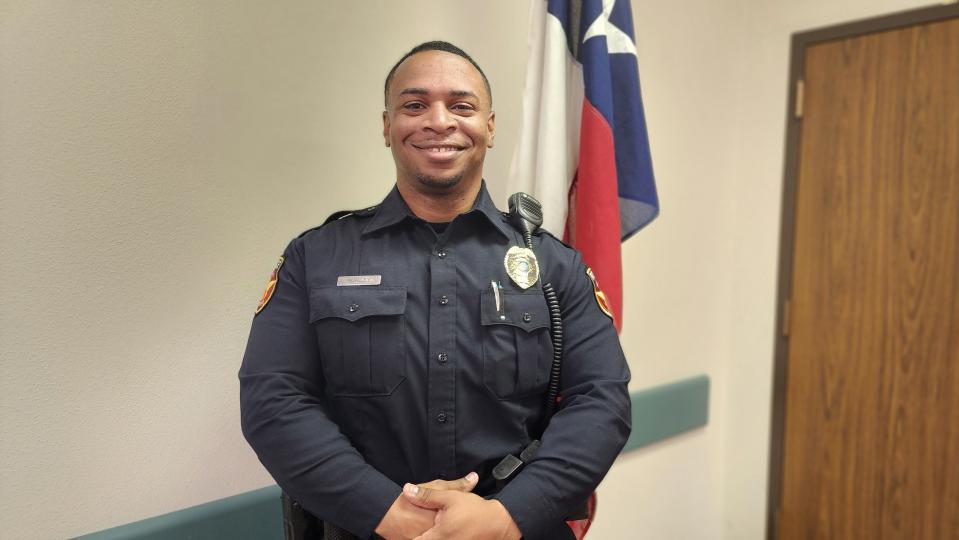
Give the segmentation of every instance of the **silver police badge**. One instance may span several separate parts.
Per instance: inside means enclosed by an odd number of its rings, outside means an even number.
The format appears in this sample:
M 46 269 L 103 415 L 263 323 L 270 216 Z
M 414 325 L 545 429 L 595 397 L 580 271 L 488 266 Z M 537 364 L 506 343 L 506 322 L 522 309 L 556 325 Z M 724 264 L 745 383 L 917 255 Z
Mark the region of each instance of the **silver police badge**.
M 521 288 L 526 289 L 536 283 L 539 277 L 539 272 L 538 263 L 535 255 L 531 249 L 512 246 L 507 252 L 504 263 L 507 273 L 513 282 Z

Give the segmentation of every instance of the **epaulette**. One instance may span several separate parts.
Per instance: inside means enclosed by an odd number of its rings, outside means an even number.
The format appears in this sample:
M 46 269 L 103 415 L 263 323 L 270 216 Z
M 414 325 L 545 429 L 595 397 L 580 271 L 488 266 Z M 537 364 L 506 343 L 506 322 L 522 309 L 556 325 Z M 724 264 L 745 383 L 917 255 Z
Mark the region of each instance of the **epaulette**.
M 352 215 L 363 217 L 369 216 L 375 213 L 379 206 L 379 204 L 359 210 L 339 211 L 332 213 L 324 222 L 323 226 L 331 222 L 339 220 Z
M 558 237 L 553 234 L 549 231 L 541 227 L 539 227 L 534 231 L 533 235 L 536 236 L 542 235 L 544 234 L 549 236 L 556 240 L 563 245 L 571 249 L 575 249 L 575 248 Z M 508 212 L 504 212 L 500 211 L 501 214 L 508 224 L 510 215 Z
M 537 231 L 543 234 L 550 236 L 561 244 L 571 249 L 576 249 L 566 242 L 549 231 L 540 227 Z
M 365 217 L 373 215 L 379 207 L 379 204 L 359 210 L 353 210 L 337 211 L 332 214 L 320 225 L 307 230 L 296 237 L 299 238 L 330 223 L 353 215 L 361 217 Z

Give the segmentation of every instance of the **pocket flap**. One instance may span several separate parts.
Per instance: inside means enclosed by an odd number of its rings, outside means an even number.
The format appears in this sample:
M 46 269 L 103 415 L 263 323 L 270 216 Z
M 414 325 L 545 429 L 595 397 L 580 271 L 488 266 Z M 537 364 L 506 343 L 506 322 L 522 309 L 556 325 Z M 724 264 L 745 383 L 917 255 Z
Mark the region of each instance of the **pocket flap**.
M 312 289 L 310 295 L 310 324 L 324 318 L 334 317 L 351 321 L 355 321 L 368 316 L 399 315 L 405 313 L 406 297 L 406 287 L 392 286 L 388 287 L 380 286 L 372 287 L 353 286 L 349 287 L 325 287 Z
M 528 292 L 514 292 L 500 291 L 501 309 L 498 313 L 496 307 L 495 296 L 492 290 L 487 289 L 481 292 L 481 324 L 485 326 L 503 324 L 520 328 L 528 332 L 538 329 L 549 327 L 549 313 L 547 304 L 542 291 L 538 289 Z

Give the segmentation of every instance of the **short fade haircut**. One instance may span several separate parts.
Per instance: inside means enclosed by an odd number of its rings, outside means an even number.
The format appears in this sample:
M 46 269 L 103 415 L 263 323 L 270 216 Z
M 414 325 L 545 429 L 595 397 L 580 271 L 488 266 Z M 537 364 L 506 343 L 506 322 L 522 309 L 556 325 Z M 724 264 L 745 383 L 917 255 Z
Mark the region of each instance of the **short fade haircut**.
M 449 42 L 443 41 L 429 41 L 416 46 L 408 52 L 393 65 L 385 80 L 384 87 L 384 105 L 388 106 L 389 89 L 397 69 L 405 60 L 414 55 L 422 52 L 433 51 L 439 51 L 454 54 L 463 58 L 470 62 L 481 75 L 490 100 L 490 104 L 492 107 L 492 97 L 491 86 L 487 77 L 481 68 L 475 60 L 463 50 Z

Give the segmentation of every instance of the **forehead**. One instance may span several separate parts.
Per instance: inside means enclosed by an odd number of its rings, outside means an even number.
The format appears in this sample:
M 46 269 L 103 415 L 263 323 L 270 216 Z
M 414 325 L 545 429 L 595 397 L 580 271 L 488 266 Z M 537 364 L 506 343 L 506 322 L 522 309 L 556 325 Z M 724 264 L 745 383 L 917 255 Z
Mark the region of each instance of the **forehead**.
M 482 76 L 476 68 L 467 60 L 458 55 L 442 51 L 425 51 L 411 56 L 402 62 L 396 71 L 390 85 L 389 93 L 392 98 L 407 88 L 421 88 L 432 92 L 447 93 L 451 91 L 468 91 L 480 96 L 484 96 L 489 99 Z

